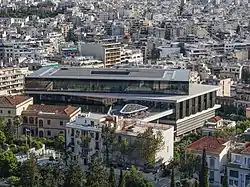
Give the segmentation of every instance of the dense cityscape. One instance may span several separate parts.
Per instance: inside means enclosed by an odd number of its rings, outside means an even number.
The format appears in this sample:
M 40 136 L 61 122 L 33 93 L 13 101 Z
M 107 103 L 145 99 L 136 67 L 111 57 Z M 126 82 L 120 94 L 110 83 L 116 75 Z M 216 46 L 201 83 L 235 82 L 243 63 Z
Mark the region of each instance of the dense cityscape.
M 173 0 L 137 1 L 125 0 L 121 1 L 107 0 L 0 0 L 0 187 L 250 187 L 250 0 Z

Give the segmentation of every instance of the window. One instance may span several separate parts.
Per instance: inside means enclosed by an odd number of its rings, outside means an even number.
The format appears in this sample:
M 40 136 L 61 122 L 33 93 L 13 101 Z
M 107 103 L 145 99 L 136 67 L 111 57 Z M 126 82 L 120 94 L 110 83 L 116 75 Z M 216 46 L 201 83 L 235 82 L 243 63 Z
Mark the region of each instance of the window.
M 74 146 L 75 144 L 75 139 L 73 138 L 71 138 L 71 143 L 70 144 Z
M 63 126 L 63 121 L 60 121 L 60 126 Z
M 99 143 L 97 141 L 95 144 L 95 149 L 99 150 Z
M 214 182 L 214 171 L 210 171 L 209 178 L 209 180 L 211 183 Z
M 94 121 L 91 121 L 91 125 L 93 128 L 94 124 Z
M 236 155 L 235 157 L 235 161 L 238 163 L 240 163 L 240 155 Z
M 95 140 L 99 140 L 99 132 L 96 132 Z
M 28 121 L 27 117 L 24 116 L 23 119 L 23 123 L 28 123 Z
M 47 120 L 47 124 L 50 125 L 51 125 L 51 120 Z
M 232 179 L 230 179 L 229 182 L 230 185 L 233 185 L 234 183 Z
M 1 115 L 3 112 L 1 109 L 0 111 Z
M 49 136 L 51 136 L 51 131 L 49 129 L 47 132 L 48 137 Z
M 39 128 L 43 128 L 43 120 L 40 119 L 39 122 Z
M 232 177 L 237 178 L 239 177 L 238 172 L 239 171 L 230 170 L 229 174 L 231 178 Z
M 72 127 L 71 132 L 71 136 L 74 136 L 75 135 L 75 131 Z
M 8 114 L 11 114 L 11 111 L 9 109 Z
M 215 159 L 214 158 L 210 158 L 210 168 L 214 168 L 215 166 Z
M 246 183 L 246 185 L 250 184 L 250 175 L 246 175 L 245 179 Z
M 63 130 L 62 132 L 61 130 L 59 134 L 64 134 Z
M 29 118 L 29 123 L 32 124 L 34 124 L 34 118 L 32 117 Z

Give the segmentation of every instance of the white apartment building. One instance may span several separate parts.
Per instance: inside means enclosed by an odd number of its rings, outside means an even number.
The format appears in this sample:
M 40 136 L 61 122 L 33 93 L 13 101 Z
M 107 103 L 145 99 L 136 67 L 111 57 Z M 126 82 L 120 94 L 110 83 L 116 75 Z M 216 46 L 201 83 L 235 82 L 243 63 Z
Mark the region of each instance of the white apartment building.
M 208 166 L 209 174 L 209 182 L 211 186 L 216 187 L 220 187 L 223 177 L 223 173 L 224 167 L 227 163 L 228 159 L 227 158 L 227 154 L 230 147 L 228 142 L 226 142 L 222 139 L 211 137 L 207 137 L 205 136 L 187 146 L 185 150 L 190 151 L 200 156 L 201 156 L 204 148 L 206 150 L 206 154 Z
M 242 78 L 242 74 L 243 66 L 241 65 L 226 65 L 228 66 L 224 66 L 220 72 L 220 76 L 223 77 L 232 78 L 232 80 L 240 80 Z
M 229 185 L 232 187 L 232 186 L 239 187 L 247 187 L 250 183 L 250 147 L 249 143 L 240 143 L 236 145 L 235 148 L 231 154 L 231 161 L 228 165 L 228 175 Z
M 20 57 L 25 57 L 34 59 L 39 60 L 45 53 L 45 49 L 41 46 L 43 46 L 43 41 L 28 41 L 26 42 L 5 42 L 1 44 L 0 45 L 0 59 L 9 59 L 7 58 L 17 59 Z
M 22 93 L 22 92 L 24 88 L 24 80 L 25 76 L 29 74 L 29 72 L 28 68 L 2 68 L 4 69 L 0 69 L 0 95 L 14 95 Z
M 105 115 L 90 113 L 86 114 L 82 114 L 77 117 L 75 121 L 70 122 L 66 124 L 66 145 L 70 145 L 72 154 L 73 154 L 74 158 L 78 160 L 81 164 L 87 165 L 91 161 L 91 157 L 96 154 L 101 157 L 101 152 L 103 148 L 103 143 L 101 137 L 102 126 L 105 124 Z M 87 137 L 91 137 L 91 139 L 87 139 Z
M 142 123 L 134 120 L 128 119 L 119 118 L 118 116 L 106 116 L 98 114 L 91 113 L 79 115 L 75 121 L 69 122 L 66 126 L 66 145 L 70 146 L 75 159 L 79 160 L 80 164 L 88 164 L 93 156 L 98 156 L 102 157 L 103 149 L 104 151 L 102 135 L 102 125 L 108 124 L 112 127 L 116 127 L 116 137 L 118 142 L 125 138 L 130 145 L 135 141 L 136 137 L 139 133 L 143 133 L 148 127 L 152 127 L 154 132 L 160 131 L 164 138 L 164 144 L 163 149 L 159 151 L 156 155 L 156 160 L 162 163 L 166 163 L 170 161 L 173 157 L 174 128 L 171 126 L 158 124 L 148 123 Z M 138 165 L 143 166 L 144 164 L 143 160 L 139 157 L 138 153 L 134 153 L 132 158 L 126 158 L 125 162 L 134 165 Z M 114 157 L 110 159 L 115 161 L 115 155 L 111 155 Z
M 121 64 L 125 64 L 134 63 L 138 65 L 139 64 L 143 64 L 143 55 L 141 51 L 140 50 L 124 49 L 121 52 Z

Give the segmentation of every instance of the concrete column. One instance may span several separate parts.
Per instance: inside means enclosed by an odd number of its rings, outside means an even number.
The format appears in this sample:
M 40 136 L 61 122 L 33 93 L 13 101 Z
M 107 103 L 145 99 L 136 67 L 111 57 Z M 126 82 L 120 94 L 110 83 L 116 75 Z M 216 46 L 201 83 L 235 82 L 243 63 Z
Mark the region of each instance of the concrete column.
M 210 108 L 210 93 L 208 93 L 207 96 L 207 101 L 206 99 L 207 107 L 206 109 Z
M 204 95 L 201 95 L 201 106 L 200 111 L 203 111 L 204 109 Z
M 183 119 L 186 115 L 186 101 L 183 101 L 181 105 L 182 109 L 182 117 Z
M 188 101 L 189 115 L 193 114 L 192 113 L 192 99 L 189 99 Z

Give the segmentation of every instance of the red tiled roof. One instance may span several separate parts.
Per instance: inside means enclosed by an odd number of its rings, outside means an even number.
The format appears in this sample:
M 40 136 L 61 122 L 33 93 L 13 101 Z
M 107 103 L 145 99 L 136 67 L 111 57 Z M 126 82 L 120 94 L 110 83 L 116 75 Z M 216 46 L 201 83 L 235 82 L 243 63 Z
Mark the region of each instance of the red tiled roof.
M 207 120 L 210 122 L 216 123 L 217 122 L 221 120 L 222 118 L 220 116 L 217 116 L 213 117 Z
M 49 113 L 55 113 L 61 115 L 66 115 L 68 116 L 75 112 L 75 111 L 79 109 L 78 107 L 68 106 L 63 106 L 47 105 L 29 105 L 26 111 L 40 112 Z
M 216 116 L 213 118 L 217 121 L 220 121 L 222 118 L 220 116 Z
M 24 102 L 29 99 L 31 98 L 27 96 L 17 95 L 19 96 L 0 96 L 0 106 L 3 107 L 14 107 Z
M 191 151 L 198 152 L 202 152 L 204 148 L 205 149 L 207 153 L 215 154 L 219 154 L 223 151 L 226 146 L 222 144 L 226 143 L 225 142 L 223 139 L 211 137 L 203 137 L 198 140 L 194 142 L 186 147 L 186 150 Z

